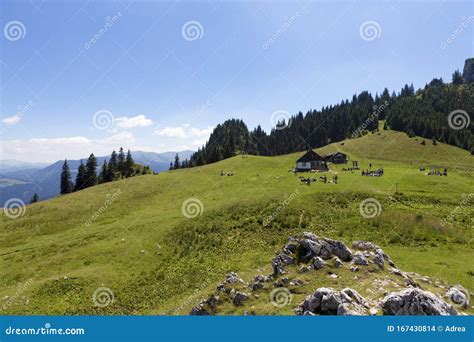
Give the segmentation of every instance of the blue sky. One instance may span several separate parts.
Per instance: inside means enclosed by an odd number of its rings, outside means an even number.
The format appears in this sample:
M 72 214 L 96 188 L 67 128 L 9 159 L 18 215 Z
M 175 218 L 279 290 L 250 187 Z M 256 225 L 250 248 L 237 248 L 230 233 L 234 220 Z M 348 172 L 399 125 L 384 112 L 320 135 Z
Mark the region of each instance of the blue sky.
M 471 1 L 377 1 L 371 2 L 333 1 L 169 1 L 75 1 L 7 0 L 1 2 L 0 107 L 2 143 L 0 159 L 51 161 L 84 157 L 93 152 L 100 156 L 120 147 L 160 152 L 172 150 L 195 149 L 206 141 L 212 127 L 231 117 L 242 118 L 251 129 L 260 123 L 268 131 L 272 124 L 272 112 L 283 111 L 293 114 L 339 102 L 362 90 L 381 91 L 385 87 L 398 90 L 407 82 L 419 88 L 436 76 L 449 81 L 453 70 L 462 68 L 466 58 L 473 56 L 474 9 Z

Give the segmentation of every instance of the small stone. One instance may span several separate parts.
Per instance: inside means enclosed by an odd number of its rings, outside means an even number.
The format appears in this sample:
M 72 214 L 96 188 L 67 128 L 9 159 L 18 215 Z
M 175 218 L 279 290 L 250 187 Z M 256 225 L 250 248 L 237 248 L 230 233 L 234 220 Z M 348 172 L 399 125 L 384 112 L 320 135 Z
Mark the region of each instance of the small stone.
M 320 269 L 324 267 L 325 263 L 319 256 L 313 258 L 312 268 L 316 270 Z
M 248 295 L 242 292 L 236 292 L 233 299 L 233 304 L 237 306 L 243 305 L 243 302 L 247 300 L 248 299 Z
M 334 266 L 338 268 L 342 266 L 343 264 L 343 262 L 337 257 L 335 257 L 333 258 Z

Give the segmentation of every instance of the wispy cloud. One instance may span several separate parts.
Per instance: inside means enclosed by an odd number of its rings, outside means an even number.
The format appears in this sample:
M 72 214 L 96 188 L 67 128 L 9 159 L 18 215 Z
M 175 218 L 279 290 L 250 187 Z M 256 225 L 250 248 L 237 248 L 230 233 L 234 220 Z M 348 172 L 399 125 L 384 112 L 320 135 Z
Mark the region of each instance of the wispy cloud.
M 152 125 L 153 121 L 145 116 L 146 115 L 136 115 L 138 116 L 130 117 L 130 118 L 126 116 L 116 118 L 114 121 L 117 126 L 117 127 L 127 129 L 139 127 L 147 127 Z
M 83 136 L 50 138 L 34 138 L 23 140 L 9 140 L 0 145 L 0 154 L 2 158 L 23 160 L 36 161 L 54 161 L 66 158 L 71 159 L 83 158 L 92 153 L 98 156 L 110 154 L 111 150 L 116 150 L 122 145 L 125 149 L 140 150 L 151 150 L 151 148 L 146 146 L 138 146 L 135 137 L 132 132 L 124 131 L 102 139 L 91 139 Z
M 4 118 L 2 121 L 2 123 L 8 126 L 12 126 L 18 124 L 20 122 L 21 118 L 22 117 L 16 114 L 15 115 L 8 117 Z
M 159 136 L 173 138 L 187 139 L 190 138 L 199 138 L 208 137 L 212 133 L 213 127 L 209 126 L 203 129 L 192 127 L 188 124 L 174 127 L 167 127 L 155 130 L 155 134 Z

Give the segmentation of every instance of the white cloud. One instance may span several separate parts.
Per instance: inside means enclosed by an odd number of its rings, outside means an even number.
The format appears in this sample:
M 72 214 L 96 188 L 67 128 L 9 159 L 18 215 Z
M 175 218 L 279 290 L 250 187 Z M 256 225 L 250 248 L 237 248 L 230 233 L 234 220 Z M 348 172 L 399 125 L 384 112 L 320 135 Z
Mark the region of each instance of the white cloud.
M 16 114 L 15 115 L 8 117 L 7 117 L 2 120 L 2 124 L 3 123 L 8 126 L 12 126 L 15 125 L 20 122 L 21 118 L 22 117 Z
M 155 130 L 155 134 L 163 137 L 178 138 L 182 139 L 193 138 L 198 138 L 209 137 L 213 130 L 213 126 L 208 126 L 207 128 L 203 129 L 196 128 L 192 127 L 188 124 L 183 124 L 185 125 L 174 127 L 167 127 L 160 129 Z
M 156 130 L 155 133 L 160 136 L 167 137 L 182 138 L 186 138 L 185 128 L 183 127 L 167 127 L 165 128 Z
M 98 156 L 109 155 L 113 149 L 117 150 L 122 145 L 124 149 L 139 150 L 150 149 L 149 147 L 143 146 L 136 146 L 136 140 L 134 136 L 131 132 L 124 131 L 102 139 L 90 139 L 84 136 L 52 138 L 35 138 L 24 140 L 10 140 L 2 142 L 0 146 L 0 154 L 3 159 L 12 159 L 33 161 L 50 162 L 60 160 L 65 158 L 70 159 L 77 159 L 87 157 L 91 152 Z
M 125 116 L 116 118 L 114 121 L 118 127 L 128 129 L 138 127 L 145 127 L 149 126 L 153 124 L 153 121 L 145 116 L 146 115 L 136 115 L 138 116 L 131 117 L 129 118 Z

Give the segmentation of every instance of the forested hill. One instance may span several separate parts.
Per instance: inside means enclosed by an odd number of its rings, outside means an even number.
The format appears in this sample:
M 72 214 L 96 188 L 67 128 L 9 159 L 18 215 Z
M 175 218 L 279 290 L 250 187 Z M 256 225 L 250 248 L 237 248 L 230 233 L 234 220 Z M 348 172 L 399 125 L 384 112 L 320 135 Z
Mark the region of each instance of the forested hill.
M 204 146 L 191 156 L 189 166 L 196 166 L 215 162 L 242 153 L 268 156 L 285 154 L 323 146 L 336 141 L 357 137 L 371 131 L 378 129 L 379 120 L 387 120 L 384 128 L 405 132 L 409 135 L 416 135 L 450 144 L 474 152 L 474 126 L 473 122 L 474 102 L 474 81 L 472 74 L 474 58 L 466 60 L 463 75 L 458 71 L 454 72 L 451 83 L 444 83 L 442 79 L 434 79 L 422 89 L 415 91 L 412 85 L 405 85 L 400 92 L 390 92 L 387 88 L 374 96 L 366 91 L 336 105 L 324 107 L 320 110 L 311 110 L 304 114 L 300 112 L 278 123 L 269 135 L 259 126 L 250 132 L 242 120 L 231 119 L 217 126 Z

